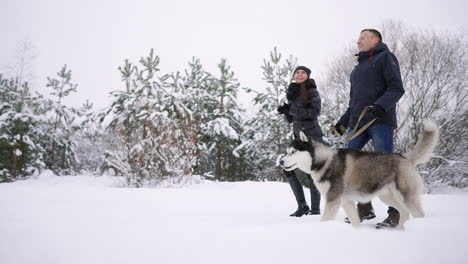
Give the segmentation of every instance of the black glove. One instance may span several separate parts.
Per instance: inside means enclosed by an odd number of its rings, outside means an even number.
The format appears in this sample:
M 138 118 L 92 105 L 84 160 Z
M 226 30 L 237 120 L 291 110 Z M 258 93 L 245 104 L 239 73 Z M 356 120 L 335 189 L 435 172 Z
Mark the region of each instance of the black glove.
M 302 117 L 302 121 L 307 121 L 315 119 L 311 116 L 307 115 Z
M 288 114 L 289 112 L 289 105 L 285 103 L 283 105 L 278 107 L 277 109 L 278 113 L 283 114 Z
M 378 104 L 374 104 L 369 106 L 368 112 L 373 115 L 374 118 L 379 118 L 383 117 L 385 113 L 385 109 L 379 105 Z
M 340 124 L 335 124 L 337 125 L 331 125 L 330 128 L 331 132 L 336 135 L 338 136 L 342 136 L 346 133 L 346 129 L 344 125 Z

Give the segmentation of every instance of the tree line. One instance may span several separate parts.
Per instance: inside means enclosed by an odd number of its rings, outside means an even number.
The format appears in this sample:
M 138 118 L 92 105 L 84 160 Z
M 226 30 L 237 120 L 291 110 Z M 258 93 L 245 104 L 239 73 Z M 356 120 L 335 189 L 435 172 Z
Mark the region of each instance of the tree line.
M 226 59 L 221 60 L 215 73 L 206 71 L 199 59 L 193 58 L 184 70 L 173 73 L 162 73 L 159 68 L 160 59 L 153 50 L 136 63 L 125 60 L 118 70 L 122 78 L 122 89 L 113 91 L 110 105 L 99 112 L 88 102 L 77 108 L 64 105 L 62 100 L 77 91 L 78 86 L 72 82 L 72 72 L 65 66 L 53 77 L 48 78 L 47 86 L 52 92 L 46 96 L 33 90 L 20 74 L 8 79 L 0 73 L 0 181 L 5 182 L 31 177 L 46 169 L 51 170 L 58 175 L 70 175 L 87 172 L 97 174 L 110 173 L 124 177 L 128 185 L 137 187 L 165 182 L 177 184 L 204 179 L 223 181 L 266 180 L 283 180 L 282 170 L 275 164 L 278 155 L 283 154 L 291 138 L 291 127 L 275 109 L 285 101 L 286 92 L 298 60 L 292 55 L 285 57 L 275 47 L 261 65 L 266 88 L 262 92 L 242 87 Z M 435 120 L 441 128 L 441 139 L 434 159 L 422 168 L 427 185 L 447 184 L 457 187 L 468 187 L 466 144 L 468 131 L 466 127 L 468 72 L 467 65 L 468 43 L 464 35 L 409 29 L 394 21 L 385 21 L 382 26 L 384 41 L 399 59 L 406 94 L 398 105 L 399 126 L 396 132 L 396 151 L 406 152 L 412 147 L 420 130 L 421 121 L 428 118 Z M 339 148 L 344 143 L 328 131 L 328 127 L 335 122 L 347 107 L 349 95 L 349 74 L 356 63 L 355 48 L 351 46 L 335 57 L 324 76 L 317 76 L 318 89 L 322 97 L 322 113 L 319 119 L 327 141 Z M 251 98 L 256 112 L 249 116 L 238 101 L 238 93 L 243 89 Z

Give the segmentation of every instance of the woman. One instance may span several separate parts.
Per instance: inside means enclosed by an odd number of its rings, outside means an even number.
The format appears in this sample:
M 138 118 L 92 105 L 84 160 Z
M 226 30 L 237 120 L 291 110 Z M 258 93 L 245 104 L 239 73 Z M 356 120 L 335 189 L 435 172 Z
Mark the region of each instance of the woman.
M 293 133 L 295 138 L 299 138 L 300 131 L 304 132 L 309 139 L 323 143 L 322 132 L 318 122 L 318 118 L 321 108 L 321 100 L 314 80 L 310 78 L 311 70 L 304 66 L 298 66 L 294 72 L 294 82 L 289 85 L 287 93 L 288 104 L 278 107 L 278 111 L 286 116 L 288 122 L 293 123 Z M 302 172 L 297 171 L 284 171 L 297 202 L 298 206 L 297 210 L 289 216 L 300 217 L 307 213 L 313 215 L 320 214 L 320 194 L 310 176 Z M 310 189 L 311 199 L 311 206 L 310 210 L 305 199 L 304 192 L 301 183 L 298 178 L 299 174 L 305 175 L 304 185 Z

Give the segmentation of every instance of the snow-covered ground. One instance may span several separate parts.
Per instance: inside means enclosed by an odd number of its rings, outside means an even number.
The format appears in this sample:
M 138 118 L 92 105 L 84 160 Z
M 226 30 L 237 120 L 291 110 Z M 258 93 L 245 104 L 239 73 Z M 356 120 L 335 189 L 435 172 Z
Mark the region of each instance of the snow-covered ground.
M 91 264 L 138 263 L 300 263 L 412 263 L 467 263 L 468 257 L 468 194 L 423 195 L 423 201 L 427 216 L 423 219 L 409 219 L 404 230 L 376 230 L 373 225 L 386 216 L 384 204 L 374 201 L 378 217 L 356 229 L 343 222 L 344 212 L 340 211 L 336 221 L 320 222 L 318 216 L 292 218 L 287 215 L 295 209 L 295 202 L 288 185 L 284 183 L 257 182 L 223 183 L 206 182 L 181 188 L 122 188 L 116 178 L 106 177 L 78 176 L 59 177 L 44 174 L 40 178 L 0 185 L 0 264 L 35 263 Z

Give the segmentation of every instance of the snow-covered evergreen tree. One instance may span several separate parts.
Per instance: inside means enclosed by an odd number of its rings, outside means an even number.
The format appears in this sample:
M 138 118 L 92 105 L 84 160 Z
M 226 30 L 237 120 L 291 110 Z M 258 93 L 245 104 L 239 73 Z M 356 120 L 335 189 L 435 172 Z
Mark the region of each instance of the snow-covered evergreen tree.
M 236 150 L 241 143 L 240 135 L 243 133 L 242 125 L 244 118 L 244 111 L 237 100 L 237 96 L 240 85 L 233 72 L 225 59 L 222 59 L 218 66 L 220 72 L 220 76 L 215 78 L 208 91 L 211 98 L 208 100 L 210 113 L 206 121 L 201 125 L 201 132 L 203 136 L 202 141 L 207 147 L 204 151 L 202 163 L 202 166 L 212 172 L 215 179 L 233 181 L 244 179 L 245 175 L 242 170 L 244 160 Z
M 208 147 L 212 152 L 208 155 L 215 179 L 220 180 L 227 180 L 231 181 L 244 180 L 246 176 L 242 169 L 246 161 L 245 157 L 239 155 L 239 152 L 236 151 L 241 143 L 240 135 L 244 132 L 242 125 L 245 118 L 244 114 L 245 110 L 240 106 L 237 98 L 237 94 L 240 88 L 240 84 L 230 67 L 227 63 L 226 59 L 222 59 L 218 66 L 220 73 L 220 77 L 216 78 L 210 93 L 216 101 L 216 107 L 213 111 L 212 119 L 205 124 L 202 130 L 209 140 Z
M 195 155 L 194 166 L 194 173 L 198 175 L 210 176 L 210 168 L 205 165 L 209 155 L 208 146 L 210 142 L 207 142 L 208 136 L 206 133 L 205 125 L 211 120 L 215 118 L 213 114 L 214 109 L 217 107 L 217 102 L 210 92 L 216 80 L 208 72 L 204 70 L 202 65 L 199 59 L 192 58 L 192 60 L 188 63 L 188 67 L 180 78 L 179 86 L 179 90 L 183 95 L 181 98 L 184 104 L 187 108 L 190 114 L 190 122 L 189 126 L 192 129 L 190 135 L 186 140 L 190 140 L 196 147 L 194 155 Z
M 107 148 L 108 137 L 101 125 L 98 121 L 98 117 L 92 103 L 87 100 L 78 110 L 79 120 L 79 125 L 80 129 L 73 135 L 73 142 L 76 142 L 75 153 L 76 163 L 76 167 L 75 169 L 81 173 L 87 172 L 92 173 L 100 173 L 103 168 L 103 161 L 105 149 Z
M 254 99 L 254 103 L 257 107 L 258 111 L 252 119 L 247 124 L 248 129 L 244 135 L 245 139 L 244 149 L 251 155 L 257 169 L 257 176 L 259 180 L 280 180 L 284 178 L 283 174 L 281 169 L 275 165 L 277 157 L 285 152 L 287 145 L 292 138 L 291 127 L 282 114 L 278 114 L 277 107 L 286 102 L 286 90 L 289 84 L 292 80 L 293 73 L 297 63 L 297 59 L 291 56 L 283 61 L 282 53 L 278 53 L 276 46 L 270 54 L 269 60 L 264 60 L 263 68 L 263 78 L 268 84 L 265 92 L 259 92 Z
M 152 49 L 149 56 L 141 59 L 139 67 L 126 61 L 124 66 L 119 68 L 126 86 L 126 91 L 116 91 L 112 93 L 114 100 L 111 106 L 102 115 L 101 120 L 109 119 L 108 129 L 114 136 L 111 149 L 106 152 L 106 166 L 114 168 L 119 173 L 125 176 L 129 185 L 139 187 L 148 183 L 158 183 L 165 180 L 177 181 L 183 178 L 190 177 L 195 160 L 196 146 L 192 140 L 193 136 L 192 117 L 190 111 L 184 104 L 184 95 L 180 88 L 180 81 L 179 74 L 157 76 L 159 60 Z
M 57 74 L 58 78 L 47 78 L 48 82 L 46 86 L 51 87 L 53 91 L 50 93 L 52 100 L 49 117 L 45 131 L 46 136 L 41 140 L 46 150 L 46 154 L 44 160 L 47 169 L 54 171 L 57 175 L 64 174 L 72 174 L 75 163 L 75 157 L 74 153 L 75 143 L 73 140 L 73 134 L 79 128 L 74 122 L 77 116 L 76 109 L 66 106 L 63 102 L 64 98 L 77 91 L 77 84 L 71 83 L 71 72 L 65 64 Z
M 5 181 L 13 181 L 27 177 L 37 172 L 40 168 L 44 167 L 42 160 L 45 152 L 40 143 L 40 139 L 45 136 L 40 126 L 44 121 L 44 112 L 40 109 L 41 104 L 45 100 L 39 95 L 32 95 L 28 83 L 26 82 L 20 84 L 19 79 L 4 79 L 0 73 L 0 182 Z
M 198 150 L 197 145 L 199 133 L 199 122 L 195 113 L 190 108 L 201 102 L 187 100 L 189 99 L 186 87 L 183 80 L 179 72 L 171 74 L 167 82 L 167 90 L 171 94 L 164 110 L 168 112 L 171 122 L 166 123 L 171 133 L 166 136 L 169 140 L 167 145 L 163 147 L 165 149 L 160 153 L 164 153 L 166 168 L 171 168 L 172 182 L 191 181 L 191 177 L 194 173 L 194 169 L 198 160 Z

